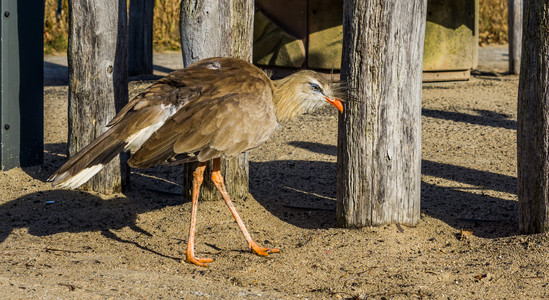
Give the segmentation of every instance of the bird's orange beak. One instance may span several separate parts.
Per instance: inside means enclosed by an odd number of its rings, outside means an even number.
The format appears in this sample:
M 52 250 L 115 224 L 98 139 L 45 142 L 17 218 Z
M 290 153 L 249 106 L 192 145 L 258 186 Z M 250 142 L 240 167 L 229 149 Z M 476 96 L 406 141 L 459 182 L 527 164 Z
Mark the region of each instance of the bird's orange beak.
M 335 107 L 342 113 L 343 113 L 343 105 L 341 101 L 342 100 L 336 99 L 331 99 L 327 97 L 324 97 L 326 101 L 327 102 Z

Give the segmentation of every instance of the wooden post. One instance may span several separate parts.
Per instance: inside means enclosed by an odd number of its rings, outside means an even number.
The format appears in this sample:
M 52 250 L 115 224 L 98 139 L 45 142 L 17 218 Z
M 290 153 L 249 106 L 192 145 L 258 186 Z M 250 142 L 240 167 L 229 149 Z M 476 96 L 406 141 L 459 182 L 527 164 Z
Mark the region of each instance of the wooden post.
M 130 0 L 129 19 L 129 60 L 128 70 L 129 76 L 146 75 L 153 73 L 153 35 L 152 30 L 153 22 L 154 0 Z
M 254 2 L 250 0 L 182 0 L 181 5 L 180 27 L 183 61 L 185 67 L 201 59 L 217 56 L 228 57 L 237 57 L 248 61 L 252 61 L 253 24 Z M 245 153 L 235 158 L 222 161 L 222 174 L 226 180 L 228 192 L 236 199 L 244 197 L 248 192 L 249 179 L 248 164 L 248 154 Z M 205 200 L 218 199 L 220 196 L 211 180 L 205 180 L 201 188 L 200 199 Z M 192 173 L 196 167 L 196 163 L 184 165 L 184 193 L 190 197 L 192 186 Z M 205 174 L 205 178 L 209 178 L 211 173 L 211 162 Z
M 127 35 L 126 0 L 111 1 L 89 0 L 74 0 L 69 2 L 69 23 L 68 61 L 69 73 L 69 116 L 68 120 L 69 130 L 68 137 L 69 155 L 73 155 L 100 135 L 105 129 L 106 124 L 113 118 L 116 112 L 128 102 L 127 47 Z M 127 182 L 129 171 L 124 159 L 115 158 L 103 170 L 81 187 L 86 190 L 91 190 L 103 193 L 120 192 Z
M 478 58 L 479 38 L 479 27 L 480 19 L 479 21 L 480 13 L 480 5 L 479 0 L 474 0 L 474 28 L 472 41 L 473 59 L 472 69 L 477 69 L 478 67 Z
M 522 0 L 508 0 L 508 24 L 509 56 L 509 74 L 519 74 L 521 61 L 522 33 L 522 9 L 523 7 Z
M 525 2 L 524 8 L 523 47 L 518 98 L 517 163 L 519 210 L 519 230 L 524 233 L 534 233 L 547 232 L 549 228 L 549 94 L 549 30 L 549 0 L 533 0 Z
M 339 226 L 356 227 L 394 223 L 413 225 L 417 223 L 420 213 L 421 135 L 421 99 L 422 63 L 426 14 L 426 0 L 408 0 L 364 1 L 348 0 L 344 2 L 342 78 L 348 85 L 347 100 L 343 114 L 339 117 L 338 158 L 337 218 Z

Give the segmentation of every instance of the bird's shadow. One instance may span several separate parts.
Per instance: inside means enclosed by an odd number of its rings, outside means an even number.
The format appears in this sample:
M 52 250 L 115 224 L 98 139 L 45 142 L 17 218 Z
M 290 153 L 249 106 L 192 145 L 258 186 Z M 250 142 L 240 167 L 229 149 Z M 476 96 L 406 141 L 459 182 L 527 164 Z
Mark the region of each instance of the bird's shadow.
M 0 205 L 0 243 L 4 242 L 7 237 L 17 228 L 26 228 L 29 234 L 36 236 L 47 236 L 59 233 L 68 232 L 74 233 L 100 231 L 104 237 L 121 242 L 130 243 L 142 249 L 158 255 L 179 260 L 179 258 L 169 256 L 158 252 L 134 241 L 128 241 L 119 237 L 112 231 L 127 227 L 138 233 L 149 236 L 153 235 L 136 224 L 137 216 L 142 213 L 163 208 L 169 206 L 178 205 L 183 202 L 182 197 L 163 195 L 159 197 L 152 192 L 137 191 L 128 193 L 119 197 L 104 199 L 94 194 L 81 191 L 65 190 L 51 190 L 27 194 L 19 198 Z
M 158 255 L 179 260 L 179 258 L 170 257 L 133 241 L 129 241 L 119 237 L 112 231 L 127 227 L 136 232 L 149 236 L 152 235 L 136 225 L 137 216 L 143 213 L 185 203 L 186 201 L 179 191 L 181 185 L 173 181 L 181 177 L 181 171 L 159 166 L 148 170 L 132 172 L 132 187 L 122 195 L 105 199 L 96 194 L 75 190 L 53 190 L 31 193 L 0 205 L 0 244 L 17 228 L 27 228 L 29 234 L 37 236 L 45 236 L 65 232 L 86 232 L 101 231 L 103 236 L 120 242 L 129 243 Z M 25 172 L 35 179 L 46 181 L 48 177 L 66 161 L 66 143 L 54 143 L 44 145 L 44 164 L 40 166 L 22 168 Z

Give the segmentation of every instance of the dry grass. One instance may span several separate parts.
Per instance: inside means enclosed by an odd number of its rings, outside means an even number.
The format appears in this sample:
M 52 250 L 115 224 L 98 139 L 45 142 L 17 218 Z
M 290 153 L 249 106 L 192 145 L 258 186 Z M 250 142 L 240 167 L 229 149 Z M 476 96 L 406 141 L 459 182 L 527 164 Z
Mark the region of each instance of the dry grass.
M 508 8 L 507 6 L 508 0 L 480 0 L 479 19 L 479 41 L 481 45 L 488 44 L 503 44 L 508 42 L 508 37 L 507 33 L 508 29 L 507 21 L 508 13 Z
M 153 27 L 153 46 L 156 51 L 169 50 L 176 50 L 180 48 L 179 39 L 179 13 L 181 0 L 155 0 Z M 479 41 L 481 44 L 500 43 L 507 43 L 507 0 L 480 0 L 480 16 Z M 45 53 L 65 52 L 67 47 L 68 19 L 68 9 L 67 0 L 62 1 L 61 11 L 58 11 L 58 0 L 46 0 L 45 13 L 45 18 L 44 49 Z
M 180 48 L 179 23 L 180 6 L 181 0 L 158 0 L 155 2 L 153 26 L 153 44 L 155 50 L 176 50 Z
M 181 0 L 156 0 L 155 3 L 153 25 L 153 46 L 155 51 L 170 50 L 176 50 L 180 48 L 179 39 L 179 13 Z M 68 36 L 68 4 L 67 0 L 62 0 L 61 10 L 58 12 L 58 0 L 46 0 L 45 9 L 44 32 L 44 52 L 48 54 L 59 52 L 65 52 L 67 48 Z
M 67 0 L 62 0 L 61 10 L 58 10 L 58 0 L 46 0 L 45 3 L 44 37 L 44 52 L 48 54 L 58 52 L 66 51 L 68 39 L 68 31 L 69 27 L 68 22 L 68 7 Z

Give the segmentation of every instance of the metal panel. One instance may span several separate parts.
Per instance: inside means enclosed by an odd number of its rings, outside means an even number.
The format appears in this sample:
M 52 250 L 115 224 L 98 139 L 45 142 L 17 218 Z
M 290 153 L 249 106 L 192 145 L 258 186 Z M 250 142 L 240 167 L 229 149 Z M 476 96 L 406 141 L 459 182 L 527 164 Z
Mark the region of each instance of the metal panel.
M 0 0 L 0 32 L 1 36 L 0 41 L 0 169 L 5 170 L 20 166 L 24 167 L 39 164 L 43 161 L 43 35 L 44 1 L 35 1 L 35 5 L 18 5 L 18 0 Z

